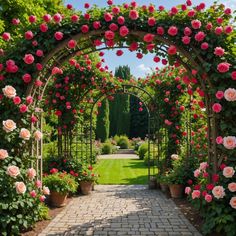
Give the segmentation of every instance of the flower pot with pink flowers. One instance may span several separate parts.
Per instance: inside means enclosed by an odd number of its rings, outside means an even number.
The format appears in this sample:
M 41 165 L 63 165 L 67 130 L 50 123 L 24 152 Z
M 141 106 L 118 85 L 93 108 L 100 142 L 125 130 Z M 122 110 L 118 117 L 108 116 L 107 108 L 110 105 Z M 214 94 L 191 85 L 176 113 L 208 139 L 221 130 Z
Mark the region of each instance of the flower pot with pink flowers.
M 78 185 L 74 177 L 64 172 L 58 172 L 44 177 L 44 182 L 49 188 L 51 192 L 50 197 L 50 201 L 53 206 L 57 207 L 61 207 L 66 205 L 66 200 L 69 193 L 73 193 L 76 192 Z

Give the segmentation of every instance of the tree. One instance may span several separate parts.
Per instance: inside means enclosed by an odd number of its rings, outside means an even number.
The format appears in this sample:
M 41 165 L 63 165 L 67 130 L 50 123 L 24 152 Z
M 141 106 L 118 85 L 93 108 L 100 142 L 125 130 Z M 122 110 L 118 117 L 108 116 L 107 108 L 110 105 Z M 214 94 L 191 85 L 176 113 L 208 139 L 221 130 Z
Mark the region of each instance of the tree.
M 96 133 L 96 138 L 102 140 L 100 141 L 104 142 L 108 139 L 109 135 L 110 124 L 109 115 L 109 103 L 107 99 L 104 99 L 102 102 L 102 104 L 100 108 L 99 106 L 98 113 L 99 113 L 97 118 Z

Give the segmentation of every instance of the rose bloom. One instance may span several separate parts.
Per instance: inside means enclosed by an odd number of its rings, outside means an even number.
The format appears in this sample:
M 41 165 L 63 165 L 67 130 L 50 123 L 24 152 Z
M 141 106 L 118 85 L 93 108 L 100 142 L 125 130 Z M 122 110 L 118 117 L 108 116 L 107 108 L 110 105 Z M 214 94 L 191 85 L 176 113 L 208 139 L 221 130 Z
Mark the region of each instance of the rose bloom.
M 102 26 L 101 25 L 100 21 L 97 21 L 93 22 L 93 27 L 94 29 L 98 29 Z
M 81 29 L 82 33 L 86 33 L 90 30 L 89 29 L 88 25 L 82 25 Z
M 210 202 L 212 201 L 212 196 L 210 194 L 206 194 L 205 197 L 205 201 L 209 203 Z
M 41 140 L 43 136 L 42 131 L 41 133 L 38 129 L 36 132 L 35 130 L 34 137 L 36 141 L 37 141 Z
M 32 64 L 34 61 L 34 56 L 31 54 L 25 54 L 24 58 L 23 59 L 26 64 Z
M 221 62 L 223 63 L 218 64 L 217 69 L 220 73 L 224 73 L 228 72 L 231 65 L 232 64 L 230 64 L 226 62 Z
M 217 56 L 221 56 L 220 57 L 224 55 L 225 50 L 224 49 L 220 47 L 216 47 L 214 50 L 214 54 Z
M 164 35 L 165 31 L 164 33 L 164 28 L 162 27 L 157 27 L 157 34 L 160 35 Z
M 16 178 L 20 173 L 20 171 L 18 167 L 13 165 L 11 167 L 10 165 L 7 169 L 6 174 L 14 178 Z
M 224 96 L 227 101 L 236 101 L 236 89 L 232 88 L 228 88 L 226 91 L 225 89 Z
M 30 74 L 24 74 L 22 77 L 22 79 L 25 83 L 29 83 L 32 79 L 32 78 Z
M 54 37 L 55 39 L 59 41 L 60 39 L 61 41 L 63 37 L 63 33 L 61 32 L 55 32 Z
M 16 92 L 15 88 L 11 87 L 13 86 L 8 85 L 6 86 L 2 89 L 4 95 L 9 98 L 14 98 L 16 96 Z
M 190 43 L 191 39 L 191 37 L 187 36 L 183 36 L 182 38 L 182 42 L 186 45 Z
M 50 195 L 50 191 L 48 187 L 44 186 L 43 187 L 43 194 L 48 195 Z
M 201 49 L 203 50 L 207 50 L 209 48 L 209 44 L 207 42 L 203 42 L 201 45 Z
M 234 182 L 228 184 L 228 188 L 230 192 L 236 192 L 236 183 Z
M 139 15 L 137 11 L 135 10 L 131 10 L 129 13 L 129 18 L 133 20 L 134 20 L 138 19 Z
M 34 198 L 38 195 L 37 194 L 35 190 L 33 190 L 30 192 L 30 196 Z
M 219 135 L 216 139 L 216 143 L 218 144 L 222 144 L 223 142 L 223 138 L 220 136 Z
M 204 32 L 201 31 L 197 33 L 194 38 L 195 38 L 195 40 L 199 42 L 204 40 L 205 36 L 206 36 Z
M 71 20 L 74 24 L 75 23 L 79 20 L 79 16 L 74 14 L 74 15 L 71 16 Z
M 232 80 L 236 80 L 236 71 L 233 71 L 231 74 L 231 76 Z
M 108 22 L 112 21 L 113 17 L 113 15 L 109 13 L 105 13 L 104 16 L 105 21 Z
M 34 37 L 34 35 L 32 31 L 28 31 L 26 32 L 25 33 L 25 39 L 30 40 Z
M 61 14 L 57 13 L 53 16 L 53 20 L 57 23 L 60 23 L 62 21 L 62 17 Z
M 197 178 L 200 174 L 200 170 L 198 169 L 197 168 L 194 172 L 194 177 L 196 177 Z
M 192 199 L 199 198 L 200 198 L 201 194 L 202 193 L 198 190 L 193 190 L 192 195 Z
M 200 165 L 199 170 L 207 170 L 205 169 L 209 166 L 207 162 L 201 162 Z
M 33 168 L 29 168 L 27 171 L 27 175 L 30 180 L 33 180 L 35 178 L 36 174 L 36 170 Z
M 185 27 L 184 30 L 184 35 L 186 36 L 190 36 L 192 34 L 192 30 L 188 27 Z
M 3 40 L 8 41 L 11 39 L 10 33 L 6 32 L 5 31 L 2 35 Z
M 236 197 L 232 197 L 230 201 L 230 204 L 232 208 L 236 209 Z
M 235 173 L 235 171 L 233 167 L 225 167 L 223 170 L 223 175 L 227 178 L 232 178 Z
M 226 34 L 230 34 L 233 30 L 233 27 L 231 26 L 225 26 L 224 30 Z
M 46 23 L 42 23 L 40 26 L 41 33 L 42 32 L 47 32 L 48 31 L 48 27 Z
M 77 42 L 74 40 L 70 40 L 68 43 L 68 47 L 71 49 L 76 47 Z
M 129 30 L 126 26 L 122 26 L 119 31 L 120 35 L 123 37 L 127 36 L 129 32 Z
M 170 45 L 170 47 L 169 47 L 167 52 L 168 52 L 169 55 L 175 55 L 177 53 L 177 49 L 174 45 Z
M 174 26 L 171 26 L 168 30 L 168 34 L 172 36 L 176 36 L 178 32 L 178 28 Z
M 197 20 L 192 20 L 191 23 L 193 29 L 199 29 L 201 26 L 201 21 Z
M 118 26 L 117 24 L 113 23 L 109 25 L 109 29 L 112 31 L 117 31 L 119 27 Z
M 123 16 L 119 16 L 117 19 L 117 21 L 119 25 L 123 25 L 125 22 L 125 18 Z
M 38 188 L 41 188 L 42 186 L 42 182 L 40 180 L 36 180 L 35 182 L 35 186 Z
M 4 160 L 5 159 L 9 156 L 7 150 L 1 149 L 0 150 L 0 160 Z
M 222 34 L 223 30 L 223 27 L 221 26 L 217 27 L 215 29 L 215 34 L 218 35 Z
M 156 19 L 154 17 L 150 17 L 148 20 L 148 25 L 150 26 L 154 26 L 156 23 Z
M 217 99 L 221 100 L 224 96 L 224 92 L 222 91 L 217 91 L 216 96 Z
M 226 136 L 228 137 L 224 137 L 223 140 L 223 144 L 225 148 L 230 149 L 234 149 L 236 145 L 236 137 L 232 136 Z
M 21 128 L 21 130 L 19 136 L 21 138 L 25 140 L 29 140 L 31 135 L 29 130 L 24 128 Z
M 189 195 L 191 191 L 191 188 L 190 187 L 186 187 L 185 190 L 185 194 Z
M 155 35 L 151 34 L 149 34 L 149 33 L 145 35 L 143 39 L 145 43 L 146 42 L 149 43 L 153 41 L 155 37 Z
M 43 195 L 39 197 L 40 202 L 44 202 L 46 198 L 44 195 Z
M 22 182 L 17 182 L 15 183 L 16 191 L 18 194 L 24 194 L 26 191 L 26 187 L 24 183 Z
M 213 196 L 218 199 L 223 198 L 225 195 L 225 191 L 223 187 L 221 186 L 215 186 L 212 191 Z
M 19 108 L 20 112 L 23 113 L 27 112 L 28 110 L 28 109 L 27 105 L 23 104 L 21 104 Z
M 43 20 L 46 22 L 50 22 L 52 17 L 51 16 L 50 14 L 47 14 L 43 16 Z
M 113 40 L 115 36 L 114 32 L 110 30 L 109 30 L 105 32 L 105 38 L 108 40 Z
M 213 104 L 212 108 L 214 112 L 219 113 L 222 109 L 222 108 L 221 104 L 217 103 L 216 103 L 214 104 Z
M 3 121 L 3 128 L 7 133 L 13 131 L 15 128 L 16 130 L 16 123 L 13 121 L 9 119 L 5 121 Z

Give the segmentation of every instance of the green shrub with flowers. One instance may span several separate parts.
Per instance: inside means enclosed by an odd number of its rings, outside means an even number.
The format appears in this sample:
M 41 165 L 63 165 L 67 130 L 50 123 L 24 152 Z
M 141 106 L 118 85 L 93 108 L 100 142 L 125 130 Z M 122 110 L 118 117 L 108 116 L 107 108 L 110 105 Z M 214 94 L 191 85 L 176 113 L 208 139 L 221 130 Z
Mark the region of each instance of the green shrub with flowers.
M 55 192 L 62 193 L 74 193 L 77 191 L 78 185 L 77 181 L 76 180 L 72 175 L 68 174 L 65 172 L 57 172 L 52 174 L 51 174 L 44 177 L 43 180 L 46 185 L 49 186 L 50 190 Z
M 236 181 L 235 166 L 226 166 L 225 164 L 221 164 L 220 168 L 217 174 L 212 174 L 207 162 L 202 162 L 199 166 L 194 172 L 195 178 L 193 182 L 197 182 L 196 183 L 185 188 L 185 192 L 188 196 L 189 201 L 199 210 L 204 220 L 202 230 L 204 234 L 208 234 L 214 232 L 219 233 L 223 235 L 232 236 L 236 235 L 236 229 L 235 225 L 236 211 L 235 212 L 236 206 Z M 192 181 L 189 181 L 191 185 Z
M 80 182 L 81 181 L 90 182 L 97 183 L 98 178 L 98 174 L 93 171 L 94 170 L 92 166 L 90 165 L 85 165 L 87 164 L 83 165 L 82 170 L 78 178 Z

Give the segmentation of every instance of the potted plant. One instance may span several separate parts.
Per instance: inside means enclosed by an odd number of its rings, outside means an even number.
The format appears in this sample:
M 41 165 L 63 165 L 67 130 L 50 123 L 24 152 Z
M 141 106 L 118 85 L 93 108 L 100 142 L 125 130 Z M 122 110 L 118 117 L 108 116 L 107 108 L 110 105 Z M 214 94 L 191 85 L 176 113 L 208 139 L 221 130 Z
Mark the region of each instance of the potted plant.
M 165 174 L 160 174 L 158 178 L 159 179 L 160 187 L 162 192 L 167 193 L 169 189 L 168 184 L 168 178 L 167 173 L 163 173 Z
M 50 201 L 53 206 L 57 207 L 61 207 L 65 205 L 68 194 L 69 193 L 71 192 L 72 193 L 76 192 L 78 185 L 78 184 L 73 176 L 70 175 L 65 172 L 58 172 L 50 175 L 45 176 L 43 180 L 46 186 L 47 185 L 48 186 L 51 192 L 50 197 Z
M 93 167 L 91 166 L 85 167 L 83 167 L 83 171 L 82 172 L 79 176 L 80 182 L 79 180 L 80 187 L 82 194 L 86 195 L 90 194 L 93 189 L 95 182 L 96 184 L 97 178 L 97 174 L 93 173 Z

